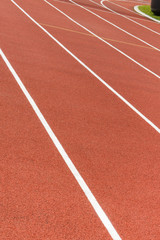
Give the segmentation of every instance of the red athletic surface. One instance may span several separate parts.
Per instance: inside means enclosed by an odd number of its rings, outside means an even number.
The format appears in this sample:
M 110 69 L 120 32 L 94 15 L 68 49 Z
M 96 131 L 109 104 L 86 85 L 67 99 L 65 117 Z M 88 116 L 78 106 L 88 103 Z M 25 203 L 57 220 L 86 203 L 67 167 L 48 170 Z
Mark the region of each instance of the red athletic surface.
M 28 18 L 9 0 L 1 0 L 0 7 L 1 11 L 0 20 L 0 46 L 43 114 L 52 129 L 112 223 L 123 240 L 142 240 L 159 239 L 160 215 L 159 207 L 160 199 L 160 138 L 157 132 L 113 94 L 84 68 L 50 38 Z M 0 226 L 0 235 L 2 240 L 33 240 L 58 240 L 71 239 L 102 240 L 111 238 L 99 219 L 44 129 L 1 57 L 0 62 L 0 106 L 1 132 L 0 137 L 1 143 L 0 150 L 1 154 L 0 169 Z M 96 38 L 86 34 L 90 34 L 75 24 L 41 0 L 15 0 L 21 7 L 79 58 L 155 124 L 160 128 L 160 80 Z M 86 27 L 112 44 L 160 76 L 159 61 L 160 53 L 135 39 L 125 34 L 73 4 L 50 0 L 52 4 Z M 78 2 L 86 7 L 91 5 L 93 11 L 121 27 L 159 48 L 159 36 L 148 31 L 128 21 L 106 11 L 100 11 L 101 8 L 88 1 Z M 146 25 L 157 31 L 157 23 L 140 19 Z

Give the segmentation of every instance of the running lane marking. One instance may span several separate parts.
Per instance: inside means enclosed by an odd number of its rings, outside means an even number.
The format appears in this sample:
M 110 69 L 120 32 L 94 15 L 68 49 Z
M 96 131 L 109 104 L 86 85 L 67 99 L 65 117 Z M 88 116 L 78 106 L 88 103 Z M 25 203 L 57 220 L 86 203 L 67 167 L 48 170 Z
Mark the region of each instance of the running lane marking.
M 141 16 L 144 16 L 158 23 L 160 23 L 160 21 L 157 20 L 144 13 L 140 11 L 138 11 L 137 7 L 136 9 L 137 6 L 134 7 L 135 11 L 132 10 L 120 5 L 116 3 L 114 2 L 116 1 L 112 2 L 114 1 L 104 0 L 119 7 L 124 9 L 137 15 L 137 11 Z M 142 19 L 141 17 L 141 19 L 137 17 L 133 17 L 135 16 L 132 17 L 140 20 L 147 21 L 149 22 L 150 21 L 144 18 Z M 149 27 L 150 30 L 159 35 L 160 35 L 160 33 L 159 33 L 155 31 L 150 28 Z M 139 2 L 140 1 L 136 2 L 137 4 L 140 3 L 139 4 L 143 2 Z M 150 4 L 149 2 L 148 4 Z M 146 5 L 146 2 L 145 3 Z
M 78 171 L 69 157 L 61 144 L 54 133 L 44 117 L 34 100 L 29 93 L 21 80 L 14 69 L 1 49 L 0 50 L 0 54 L 16 81 L 19 86 L 36 114 L 46 131 L 54 144 L 65 162 L 68 167 L 77 181 L 87 198 L 91 204 L 93 208 L 104 225 L 106 229 L 107 229 L 113 240 L 121 240 L 121 239 L 114 227 L 94 196 L 82 177 Z
M 106 13 L 106 10 L 105 12 L 104 7 L 97 3 L 97 5 L 98 5 L 102 8 L 97 8 L 90 6 L 86 6 L 90 9 L 91 9 L 102 12 Z M 68 2 L 66 1 L 65 3 L 64 0 L 53 0 L 54 2 L 58 2 L 62 4 L 70 4 L 69 0 Z M 149 22 L 149 20 L 144 18 L 140 19 L 137 15 L 137 17 L 135 16 L 131 16 L 131 18 L 132 18 L 145 21 L 148 22 Z M 107 12 L 107 14 L 113 14 L 113 15 L 115 14 L 111 12 Z M 123 0 L 118 0 L 121 1 Z M 139 1 L 138 3 L 140 3 Z
M 154 49 L 158 51 L 160 51 L 160 49 L 159 49 L 156 47 L 152 45 L 138 37 L 130 33 L 122 28 L 121 28 L 114 24 L 102 17 L 97 14 L 86 8 L 81 5 L 78 4 L 72 0 L 69 0 L 69 1 L 83 9 L 94 15 L 104 21 L 110 24 L 121 31 L 134 38 L 140 41 Z
M 135 14 L 136 14 L 136 12 L 132 10 L 118 4 L 114 2 L 107 0 L 106 1 L 115 5 L 126 10 Z
M 139 63 L 139 62 L 132 58 L 128 55 L 126 54 L 122 51 L 108 42 L 103 39 L 85 27 L 73 19 L 62 11 L 50 3 L 46 0 L 44 0 L 45 2 L 53 8 L 55 9 L 70 20 L 88 32 L 103 42 L 108 45 L 112 48 L 114 49 L 123 55 L 127 58 L 131 60 L 133 62 L 140 66 L 140 67 L 144 69 L 158 78 L 160 78 L 160 76 L 149 69 L 143 65 Z
M 101 5 L 99 6 L 102 6 L 108 10 L 118 15 L 123 17 L 124 18 L 128 19 L 129 21 L 133 22 L 138 25 L 146 29 L 159 35 L 160 35 L 160 33 L 157 32 L 149 28 L 144 25 L 139 23 L 132 19 L 126 16 L 116 12 L 116 11 L 113 10 L 105 6 L 104 3 L 106 0 L 101 0 Z M 92 0 L 89 0 L 94 3 L 96 3 Z M 112 3 L 111 1 L 110 3 Z
M 154 33 L 158 35 L 160 35 L 160 33 L 148 27 L 133 20 L 133 22 L 134 22 L 139 25 Z M 88 0 L 91 2 L 97 5 L 102 7 L 102 5 L 92 0 Z M 140 19 L 147 22 L 150 20 L 146 19 Z M 138 17 L 131 17 L 130 21 L 131 20 L 132 22 L 132 18 L 138 19 L 136 18 Z M 110 13 L 115 14 L 112 9 L 112 12 L 107 12 Z M 138 20 L 140 20 L 139 17 Z M 120 15 L 123 16 L 125 15 Z
M 96 78 L 104 85 L 114 94 L 130 108 L 136 113 L 146 122 L 154 129 L 159 133 L 160 133 L 160 128 L 159 128 L 151 121 L 146 117 L 138 110 L 129 102 L 121 95 L 108 84 L 99 76 L 90 68 L 75 55 L 68 49 L 59 41 L 53 36 L 44 28 L 37 22 L 27 13 L 16 3 L 12 0 L 10 1 L 18 8 L 33 22 L 42 30 L 53 40 L 61 47 L 70 55 L 81 65 Z M 160 78 L 159 75 L 158 78 Z

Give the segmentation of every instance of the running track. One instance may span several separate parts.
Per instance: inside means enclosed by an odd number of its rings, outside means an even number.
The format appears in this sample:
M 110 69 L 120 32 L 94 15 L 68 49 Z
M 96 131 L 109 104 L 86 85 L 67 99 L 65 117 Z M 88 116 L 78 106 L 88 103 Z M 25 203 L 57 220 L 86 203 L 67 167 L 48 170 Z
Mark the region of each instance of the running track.
M 1 50 L 0 67 L 0 137 L 1 141 L 0 150 L 1 154 L 0 171 L 0 240 L 7 240 L 101 240 L 158 240 L 160 225 L 160 135 L 160 70 L 159 66 L 160 48 L 160 31 L 159 24 L 147 20 L 133 12 L 133 7 L 141 1 L 103 1 L 104 8 L 99 0 L 90 1 L 86 0 L 73 1 L 37 0 L 0 0 L 0 46 Z M 141 25 L 127 19 L 132 19 Z M 97 203 L 99 207 L 96 214 Z

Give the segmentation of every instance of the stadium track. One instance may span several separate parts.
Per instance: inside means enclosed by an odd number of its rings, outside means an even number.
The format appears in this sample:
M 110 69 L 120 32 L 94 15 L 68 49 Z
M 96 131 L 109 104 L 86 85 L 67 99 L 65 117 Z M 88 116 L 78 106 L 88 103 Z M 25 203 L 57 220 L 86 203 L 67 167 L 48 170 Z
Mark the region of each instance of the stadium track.
M 1 31 L 0 35 L 1 43 L 0 47 L 39 108 L 43 115 L 102 208 L 109 218 L 122 240 L 142 240 L 159 239 L 159 210 L 160 168 L 159 133 L 131 109 L 103 84 L 34 23 L 10 0 L 2 0 L 0 4 L 1 14 Z M 2 57 L 0 63 L 1 78 L 0 82 L 1 88 L 1 150 L 0 177 L 1 203 L 0 207 L 1 235 L 3 240 L 32 239 L 42 240 L 86 239 L 103 240 L 113 239 L 101 222 L 77 182 L 68 168 L 23 94 L 5 63 Z M 156 126 L 160 129 L 160 79 L 135 63 L 67 18 L 62 14 L 42 0 L 30 0 L 24 1 L 16 0 L 15 2 L 53 36 L 114 89 Z M 160 72 L 158 62 L 160 53 L 154 49 L 126 34 L 70 2 L 48 0 L 50 3 L 82 25 L 159 76 Z M 131 23 L 108 11 L 90 1 L 76 2 L 141 38 L 159 49 L 159 35 Z M 134 14 L 140 22 L 158 32 L 157 24 L 143 19 Z M 118 2 L 125 7 L 127 2 Z M 106 2 L 106 6 L 113 6 Z

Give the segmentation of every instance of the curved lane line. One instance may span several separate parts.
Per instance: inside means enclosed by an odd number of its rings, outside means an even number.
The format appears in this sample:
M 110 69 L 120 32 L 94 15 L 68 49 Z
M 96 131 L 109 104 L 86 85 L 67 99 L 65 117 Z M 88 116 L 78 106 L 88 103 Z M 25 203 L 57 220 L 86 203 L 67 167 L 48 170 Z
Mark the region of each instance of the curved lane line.
M 154 49 L 158 51 L 160 51 L 160 49 L 152 45 L 138 37 L 130 33 L 122 28 L 121 28 L 107 20 L 97 14 L 86 8 L 78 4 L 72 0 L 69 0 L 69 1 L 78 6 L 82 8 L 83 9 L 84 9 L 97 17 L 106 22 L 110 24 L 116 28 L 120 30 L 130 36 L 140 41 Z
M 114 2 L 107 0 L 106 1 L 115 5 L 126 10 L 135 14 L 136 13 L 132 10 L 118 4 Z
M 160 76 L 143 65 L 134 59 L 130 57 L 130 56 L 126 54 L 122 51 L 108 42 L 103 39 L 85 27 L 73 19 L 62 11 L 56 7 L 46 0 L 44 0 L 44 1 L 59 12 L 63 15 L 67 17 L 70 20 L 88 32 L 103 42 L 108 45 L 112 48 L 114 49 L 123 55 L 127 58 L 131 60 L 131 61 L 135 63 L 150 73 L 156 77 L 160 79 Z
M 134 20 L 128 17 L 118 13 L 115 11 L 107 7 L 102 3 L 106 1 L 105 0 L 101 1 L 101 4 L 99 4 L 92 0 L 88 0 L 100 6 L 102 6 L 112 12 L 125 18 L 129 20 L 130 21 L 131 21 L 140 26 L 158 35 L 160 35 L 160 33 L 157 32 L 153 30 L 148 27 L 147 27 L 144 25 L 138 22 L 137 22 Z

